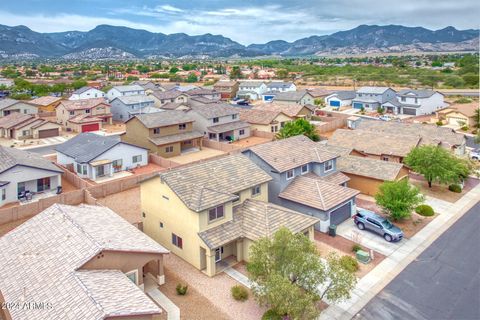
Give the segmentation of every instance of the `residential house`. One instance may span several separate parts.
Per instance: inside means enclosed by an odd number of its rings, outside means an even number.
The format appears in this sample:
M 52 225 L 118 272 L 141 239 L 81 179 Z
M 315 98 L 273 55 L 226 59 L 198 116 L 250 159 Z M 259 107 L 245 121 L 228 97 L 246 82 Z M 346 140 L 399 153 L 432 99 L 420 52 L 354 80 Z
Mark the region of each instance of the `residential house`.
M 147 111 L 149 107 L 150 108 L 154 108 L 155 101 L 151 96 L 143 95 L 130 95 L 126 96 L 122 96 L 114 98 L 110 103 L 111 109 L 112 117 L 114 121 L 126 121 L 143 110 Z
M 240 109 L 240 120 L 241 120 L 250 124 L 250 130 L 252 131 L 257 130 L 263 132 L 277 133 L 287 123 L 294 119 L 281 111 L 270 111 L 254 109 Z
M 220 95 L 221 100 L 228 100 L 232 99 L 236 96 L 239 89 L 239 83 L 236 81 L 231 81 L 221 80 L 217 82 L 216 82 L 213 87 L 215 91 L 216 91 L 221 94 Z
M 479 119 L 478 111 L 480 107 L 478 101 L 466 104 L 455 104 L 443 109 L 436 111 L 437 119 L 441 121 L 444 121 L 450 125 L 459 126 L 466 125 L 471 128 L 472 128 L 478 123 Z
M 60 103 L 62 99 L 61 97 L 49 96 L 44 96 L 29 101 L 29 103 L 33 104 L 38 106 L 38 111 L 39 113 L 44 112 L 54 112 L 56 107 Z
M 352 101 L 356 96 L 356 92 L 354 91 L 337 91 L 325 97 L 325 105 L 327 106 L 340 108 L 341 107 L 348 106 L 352 105 Z
M 192 98 L 195 97 L 200 97 L 216 101 L 220 100 L 221 96 L 221 94 L 215 90 L 213 88 L 213 90 L 202 88 L 198 88 L 187 91 L 186 90 L 187 95 Z
M 239 111 L 240 110 L 225 103 L 217 103 L 215 104 L 201 104 L 191 105 L 188 114 L 195 118 L 194 129 L 202 133 L 210 140 L 219 141 L 221 142 L 226 141 L 230 142 L 250 137 L 250 124 L 240 120 Z
M 162 84 L 151 82 L 153 81 L 135 81 L 130 84 L 132 85 L 138 85 L 142 87 L 147 95 L 157 90 L 161 91 L 165 91 L 165 89 L 160 85 Z
M 80 133 L 80 134 L 63 143 L 56 146 L 57 163 L 66 167 L 71 167 L 80 177 L 89 179 L 94 181 L 104 177 L 111 177 L 116 173 L 148 164 L 148 149 L 127 143 L 121 141 L 120 136 L 103 136 L 92 133 Z
M 237 97 L 252 100 L 256 100 L 260 99 L 262 94 L 268 91 L 267 85 L 262 81 L 241 81 L 239 84 L 238 92 L 237 93 Z
M 61 175 L 63 172 L 60 168 L 38 154 L 12 148 L 0 146 L 0 206 L 13 202 L 18 201 L 19 195 L 23 194 L 28 191 L 32 193 L 43 192 L 47 192 L 55 190 L 61 186 Z
M 257 104 L 252 108 L 256 110 L 282 112 L 288 116 L 293 119 L 303 118 L 310 119 L 314 112 L 315 108 L 313 105 L 289 104 L 278 104 L 276 102 L 272 103 Z
M 417 115 L 433 114 L 437 110 L 445 106 L 444 95 L 439 92 L 431 90 L 418 90 L 406 89 L 398 92 L 396 98 L 385 102 L 383 105 L 387 112 L 390 112 L 394 114 Z
M 187 103 L 189 98 L 189 96 L 185 93 L 177 90 L 173 90 L 161 91 L 157 90 L 148 95 L 154 100 L 154 103 L 155 107 L 160 108 L 164 105 L 168 103 Z
M 270 91 L 262 94 L 262 101 L 267 102 L 272 101 L 277 104 L 289 104 L 310 105 L 314 105 L 314 98 L 309 92 L 305 90 L 299 91 L 275 92 Z
M 313 141 L 302 135 L 254 146 L 244 152 L 250 159 L 272 177 L 268 184 L 269 195 L 267 199 L 271 202 L 319 219 L 319 222 L 315 225 L 315 229 L 325 233 L 332 224 L 337 225 L 351 217 L 355 212 L 355 198 L 359 191 L 347 187 L 349 178 L 337 170 L 337 160 L 341 155 L 329 151 L 322 145 Z
M 352 100 L 352 104 L 353 108 L 358 109 L 362 109 L 362 107 L 366 110 L 375 111 L 379 108 L 385 103 L 389 101 L 396 101 L 396 91 L 388 87 L 363 87 L 357 90 L 355 98 Z
M 92 87 L 85 86 L 74 91 L 70 97 L 69 96 L 69 100 L 78 100 L 96 98 L 101 98 L 105 97 L 105 93 L 102 91 Z
M 320 88 L 310 88 L 306 91 L 315 99 L 325 99 L 325 98 L 333 93 L 335 93 L 331 90 L 328 90 Z
M 289 92 L 296 91 L 296 86 L 293 82 L 277 81 L 272 81 L 267 84 L 267 90 L 271 92 Z
M 145 233 L 186 261 L 209 276 L 213 276 L 229 266 L 239 261 L 248 261 L 251 245 L 259 238 L 272 235 L 282 226 L 289 228 L 293 233 L 301 232 L 313 239 L 313 225 L 319 220 L 268 202 L 268 183 L 272 178 L 241 153 L 177 168 L 161 173 L 140 183 L 141 195 L 141 209 L 143 213 L 143 229 Z
M 38 139 L 58 136 L 60 133 L 61 125 L 30 115 L 15 112 L 0 118 L 0 137 L 10 139 L 20 140 L 27 139 Z
M 11 113 L 18 112 L 24 114 L 37 114 L 38 112 L 38 106 L 33 104 L 29 102 L 16 100 L 8 98 L 3 98 L 5 99 L 0 99 L 0 117 L 6 116 L 10 114 Z
M 138 115 L 126 121 L 126 133 L 121 136 L 122 141 L 141 146 L 148 149 L 152 152 L 166 158 L 180 155 L 182 151 L 193 150 L 202 148 L 202 143 L 203 133 L 193 130 L 194 118 L 183 111 L 177 110 L 166 110 L 164 111 L 155 113 Z
M 2 278 L 2 285 L 0 289 L 0 302 L 4 305 L 13 301 L 28 303 L 37 307 L 17 308 L 1 308 L 0 318 L 13 320 L 30 319 L 81 319 L 86 320 L 109 319 L 126 319 L 139 320 L 156 319 L 163 311 L 143 292 L 145 282 L 163 284 L 164 280 L 163 258 L 168 251 L 107 207 L 81 205 L 77 207 L 58 204 L 54 204 L 0 238 L 0 268 L 7 276 Z
M 117 97 L 121 96 L 138 95 L 146 95 L 145 90 L 142 86 L 136 85 L 125 85 L 123 86 L 116 86 L 112 88 L 108 91 L 106 97 L 107 95 L 108 100 L 111 101 Z
M 96 131 L 101 130 L 103 124 L 112 124 L 112 115 L 110 111 L 110 104 L 103 98 L 94 98 L 92 99 L 70 100 L 63 100 L 56 108 L 56 115 L 57 123 L 59 123 L 65 127 L 67 131 L 83 132 Z

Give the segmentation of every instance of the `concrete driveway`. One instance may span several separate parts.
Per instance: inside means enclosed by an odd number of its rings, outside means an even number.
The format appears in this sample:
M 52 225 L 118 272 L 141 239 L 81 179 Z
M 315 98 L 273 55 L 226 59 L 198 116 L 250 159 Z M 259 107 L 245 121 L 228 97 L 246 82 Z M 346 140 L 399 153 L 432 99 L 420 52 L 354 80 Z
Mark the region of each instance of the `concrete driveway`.
M 365 230 L 359 230 L 354 223 L 353 219 L 349 219 L 337 226 L 337 235 L 341 236 L 347 239 L 360 244 L 361 245 L 374 250 L 386 256 L 390 255 L 399 248 L 408 242 L 409 240 L 405 238 L 398 242 L 388 242 L 381 236 L 375 233 Z

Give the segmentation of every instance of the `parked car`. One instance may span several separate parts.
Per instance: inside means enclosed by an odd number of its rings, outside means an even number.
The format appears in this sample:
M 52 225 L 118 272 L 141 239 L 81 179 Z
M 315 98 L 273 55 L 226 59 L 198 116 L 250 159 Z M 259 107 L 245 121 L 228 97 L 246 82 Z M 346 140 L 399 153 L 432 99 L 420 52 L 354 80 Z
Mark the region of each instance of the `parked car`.
M 480 160 L 480 149 L 475 149 L 470 152 L 470 158 L 473 160 Z
M 382 236 L 385 240 L 389 242 L 396 241 L 400 241 L 404 235 L 401 229 L 394 225 L 387 219 L 371 211 L 363 209 L 358 209 L 357 214 L 353 217 L 355 223 L 360 230 L 369 230 Z

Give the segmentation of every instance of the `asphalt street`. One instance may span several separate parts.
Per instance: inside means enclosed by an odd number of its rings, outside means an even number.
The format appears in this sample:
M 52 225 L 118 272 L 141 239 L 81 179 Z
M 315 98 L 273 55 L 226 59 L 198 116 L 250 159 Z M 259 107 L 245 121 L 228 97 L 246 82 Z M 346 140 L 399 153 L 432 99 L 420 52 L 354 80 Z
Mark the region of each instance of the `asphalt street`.
M 55 149 L 56 145 L 46 145 L 48 146 L 44 146 L 33 148 L 25 149 L 25 151 L 36 153 L 43 155 L 55 154 Z
M 410 264 L 357 314 L 353 319 L 386 320 L 394 319 L 437 320 L 476 320 L 480 319 L 480 202 L 479 202 L 426 249 L 417 259 Z

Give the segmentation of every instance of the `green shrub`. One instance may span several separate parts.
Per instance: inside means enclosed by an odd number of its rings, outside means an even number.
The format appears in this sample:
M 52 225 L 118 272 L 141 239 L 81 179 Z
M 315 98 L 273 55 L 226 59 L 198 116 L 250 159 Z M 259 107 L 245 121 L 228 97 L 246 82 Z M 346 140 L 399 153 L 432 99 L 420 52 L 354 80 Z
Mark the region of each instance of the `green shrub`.
M 415 208 L 416 213 L 423 216 L 432 216 L 434 215 L 434 211 L 432 207 L 428 205 L 424 204 L 420 205 Z
M 178 295 L 184 295 L 186 294 L 188 289 L 188 285 L 182 285 L 180 282 L 176 287 L 176 291 Z
M 270 309 L 263 314 L 263 315 L 261 319 L 264 320 L 282 320 L 282 316 L 278 315 L 274 310 Z
M 470 128 L 466 125 L 465 125 L 461 127 L 461 130 L 464 131 L 468 131 L 469 129 Z
M 444 123 L 440 120 L 436 122 L 437 127 L 438 126 L 442 126 L 443 124 Z
M 234 299 L 238 301 L 244 301 L 248 299 L 248 292 L 246 288 L 242 286 L 238 285 L 236 285 L 231 288 L 231 293 Z
M 340 263 L 343 268 L 348 271 L 352 273 L 353 273 L 359 270 L 359 265 L 357 261 L 357 260 L 350 256 L 346 255 L 340 258 Z
M 352 252 L 356 252 L 355 253 L 358 251 L 364 249 L 358 244 L 354 244 L 352 247 Z
M 448 189 L 453 192 L 457 193 L 461 193 L 462 189 L 460 185 L 456 184 L 451 184 L 453 185 L 449 185 Z
M 468 98 L 464 97 L 462 97 L 458 99 L 453 102 L 456 103 L 463 104 L 472 102 L 472 100 Z

